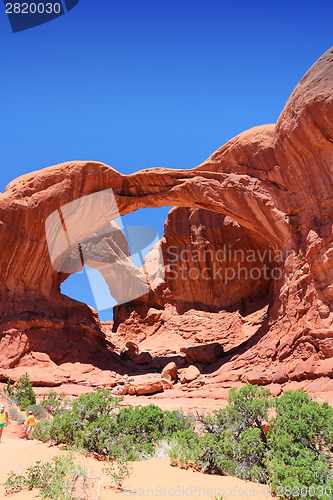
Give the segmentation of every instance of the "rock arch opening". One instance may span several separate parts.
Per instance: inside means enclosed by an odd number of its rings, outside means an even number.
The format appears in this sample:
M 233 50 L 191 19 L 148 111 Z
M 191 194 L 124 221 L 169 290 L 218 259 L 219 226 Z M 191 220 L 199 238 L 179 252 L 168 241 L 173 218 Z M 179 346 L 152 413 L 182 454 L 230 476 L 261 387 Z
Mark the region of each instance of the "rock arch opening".
M 127 267 L 119 265 L 117 271 L 110 269 L 110 263 L 114 260 L 112 256 L 117 250 L 119 238 L 123 239 L 124 255 L 118 255 L 120 261 L 128 258 L 136 271 L 142 269 L 145 259 L 154 245 L 158 243 L 163 235 L 165 219 L 171 207 L 165 206 L 156 208 L 144 208 L 125 215 L 114 220 L 118 227 L 118 235 L 106 228 L 87 239 L 72 251 L 63 267 L 73 271 L 61 284 L 61 293 L 75 300 L 88 304 L 97 310 L 100 320 L 104 321 L 113 320 L 113 307 L 119 303 L 112 294 L 112 289 L 121 301 L 127 297 L 120 297 L 119 293 L 114 285 L 113 281 L 126 284 L 126 276 L 123 275 Z M 148 292 L 148 288 L 143 288 L 140 293 L 144 294 Z M 75 260 L 77 264 L 77 270 L 75 271 Z M 84 265 L 80 266 L 80 260 Z M 89 265 L 83 261 L 89 262 Z

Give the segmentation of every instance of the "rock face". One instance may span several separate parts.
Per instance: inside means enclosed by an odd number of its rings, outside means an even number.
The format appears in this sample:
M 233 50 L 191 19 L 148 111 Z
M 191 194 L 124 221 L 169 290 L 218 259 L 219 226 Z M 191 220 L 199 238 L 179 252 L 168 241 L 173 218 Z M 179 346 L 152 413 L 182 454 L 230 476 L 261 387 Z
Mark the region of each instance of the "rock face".
M 169 332 L 188 332 L 188 339 L 202 343 L 223 342 L 225 352 L 220 365 L 207 378 L 268 384 L 332 375 L 333 335 L 333 238 L 332 223 L 333 197 L 333 49 L 329 49 L 309 70 L 294 90 L 276 124 L 255 127 L 230 140 L 199 166 L 190 170 L 150 169 L 126 176 L 103 164 L 95 162 L 68 162 L 25 175 L 11 182 L 0 196 L 0 237 L 2 254 L 0 264 L 0 364 L 6 370 L 25 365 L 29 352 L 44 353 L 59 369 L 67 362 L 89 363 L 103 370 L 109 369 L 115 358 L 95 313 L 91 308 L 60 294 L 60 284 L 85 261 L 102 273 L 119 302 L 124 302 L 123 287 L 119 286 L 118 272 L 127 277 L 137 273 L 136 283 L 144 292 L 140 298 L 131 284 L 127 287 L 134 300 L 115 309 L 114 334 L 125 340 L 150 344 L 169 327 Z M 162 267 L 155 247 L 147 257 L 145 270 L 136 271 L 129 258 L 128 247 L 120 232 L 111 225 L 106 235 L 105 226 L 115 217 L 114 204 L 120 215 L 148 206 L 174 205 L 178 207 L 170 212 L 159 249 L 164 257 L 163 279 L 155 272 Z M 65 227 L 67 220 L 76 221 L 72 203 L 99 191 L 102 197 L 89 205 L 89 218 L 83 210 L 75 227 L 75 239 L 60 242 L 61 234 L 69 234 Z M 108 190 L 112 190 L 114 205 L 108 201 Z M 47 224 L 53 217 L 56 222 L 48 231 Z M 116 250 L 110 248 L 110 240 L 117 243 Z M 64 220 L 65 210 L 74 218 Z M 57 248 L 50 247 L 50 239 L 57 242 Z M 110 269 L 110 258 L 117 264 Z
M 154 299 L 156 303 L 165 306 L 166 303 L 172 303 L 180 313 L 192 307 L 212 311 L 218 311 L 233 306 L 246 298 L 250 298 L 266 296 L 270 290 L 270 280 L 265 278 L 264 267 L 269 265 L 267 253 L 262 245 L 244 231 L 242 227 L 230 217 L 219 213 L 201 209 L 179 208 L 174 208 L 169 213 L 166 221 L 164 235 L 161 245 L 165 267 L 165 276 L 163 284 L 155 290 Z M 252 270 L 255 266 L 260 270 L 260 276 Z

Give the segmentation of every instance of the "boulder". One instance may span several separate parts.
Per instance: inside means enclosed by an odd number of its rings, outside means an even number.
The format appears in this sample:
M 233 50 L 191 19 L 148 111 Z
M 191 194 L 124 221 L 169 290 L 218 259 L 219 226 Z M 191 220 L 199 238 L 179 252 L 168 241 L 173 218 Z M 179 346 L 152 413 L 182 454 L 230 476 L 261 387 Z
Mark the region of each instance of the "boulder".
M 149 352 L 141 352 L 141 353 L 134 357 L 133 361 L 138 364 L 147 364 L 151 362 L 153 358 Z
M 150 380 L 147 380 L 140 382 L 135 383 L 132 387 L 137 395 L 147 395 L 152 394 L 163 391 L 164 386 L 162 380 L 158 378 Z
M 198 346 L 190 347 L 186 349 L 186 360 L 188 363 L 201 362 L 208 365 L 213 363 L 221 357 L 223 353 L 223 348 L 221 344 L 217 343 L 212 343 Z
M 183 383 L 191 382 L 197 378 L 200 374 L 200 373 L 199 369 L 195 366 L 194 365 L 190 365 L 189 367 L 185 369 L 180 372 L 180 381 L 183 385 Z
M 193 380 L 193 381 L 188 383 L 187 385 L 188 389 L 197 389 L 205 385 L 205 380 L 196 378 L 198 379 Z
M 177 367 L 175 362 L 170 362 L 164 367 L 161 373 L 161 377 L 167 379 L 171 381 L 176 381 L 177 377 Z
M 173 384 L 171 380 L 165 378 L 161 378 L 163 385 L 163 389 L 165 390 L 169 389 L 173 389 L 174 388 Z

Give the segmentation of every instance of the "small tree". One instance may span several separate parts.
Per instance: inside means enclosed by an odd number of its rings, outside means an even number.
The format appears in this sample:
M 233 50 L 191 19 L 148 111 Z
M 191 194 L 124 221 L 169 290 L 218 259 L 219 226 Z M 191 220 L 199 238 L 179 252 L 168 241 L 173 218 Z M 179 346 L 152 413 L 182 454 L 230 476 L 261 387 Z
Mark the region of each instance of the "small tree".
M 200 440 L 200 452 L 197 459 L 198 465 L 205 471 L 213 473 L 234 475 L 243 479 L 258 481 L 266 484 L 268 477 L 265 465 L 265 461 L 268 451 L 267 439 L 262 426 L 263 420 L 268 418 L 268 410 L 271 404 L 269 399 L 270 391 L 256 385 L 247 385 L 240 388 L 233 387 L 229 390 L 228 403 L 226 408 L 214 412 L 213 416 L 199 416 L 199 419 L 204 426 L 206 433 Z
M 286 498 L 298 498 L 298 494 L 302 487 L 304 492 L 302 498 L 307 499 L 313 497 L 313 490 L 322 500 L 331 498 L 333 491 L 332 473 L 330 469 L 330 456 L 333 443 L 333 410 L 326 402 L 321 404 L 310 399 L 309 395 L 301 390 L 295 392 L 287 391 L 275 401 L 276 416 L 272 421 L 272 425 L 268 435 L 270 448 L 271 483 L 275 491 L 284 490 L 289 492 Z M 319 488 L 323 488 L 321 495 Z
M 10 398 L 14 399 L 19 406 L 23 412 L 27 406 L 36 404 L 36 396 L 33 390 L 33 385 L 30 381 L 28 373 L 21 376 L 14 386 L 8 379 L 5 391 Z
M 46 410 L 48 412 L 52 414 L 53 415 L 57 413 L 68 403 L 68 398 L 67 400 L 66 395 L 63 391 L 61 394 L 57 394 L 54 390 L 50 390 L 48 393 L 44 394 L 41 404 Z
M 261 438 L 264 443 L 267 444 L 267 439 L 262 427 L 262 421 L 268 419 L 268 410 L 271 404 L 269 400 L 270 390 L 256 385 L 247 384 L 239 389 L 232 387 L 229 391 L 228 399 L 227 400 L 229 404 L 227 410 L 229 422 L 233 425 L 234 431 L 238 438 L 242 432 L 249 428 L 256 428 L 260 429 Z
M 14 384 L 12 383 L 10 377 L 7 381 L 6 386 L 4 389 L 4 391 L 8 396 L 9 398 L 14 399 Z

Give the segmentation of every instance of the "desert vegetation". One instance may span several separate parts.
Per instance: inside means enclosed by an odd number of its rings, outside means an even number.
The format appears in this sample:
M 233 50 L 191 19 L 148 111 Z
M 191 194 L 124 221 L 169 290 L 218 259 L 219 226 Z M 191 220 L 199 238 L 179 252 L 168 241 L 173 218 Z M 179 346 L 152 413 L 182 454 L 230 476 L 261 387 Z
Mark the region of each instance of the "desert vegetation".
M 37 488 L 40 490 L 40 495 L 42 499 L 65 500 L 83 499 L 86 500 L 96 500 L 100 499 L 98 478 L 92 478 L 89 473 L 88 469 L 83 465 L 70 453 L 60 457 L 54 457 L 51 462 L 42 463 L 41 461 L 37 461 L 35 465 L 28 468 L 24 474 L 19 475 L 11 472 L 5 484 L 5 490 L 7 494 L 15 493 L 25 489 L 30 490 Z M 97 482 L 97 497 L 96 494 L 95 482 Z
M 7 384 L 4 391 L 8 398 L 13 401 L 19 406 L 22 411 L 26 409 L 30 405 L 36 405 L 36 396 L 33 390 L 33 385 L 29 378 L 28 372 L 24 374 L 20 378 L 14 385 L 9 378 Z
M 81 395 L 70 403 L 64 398 L 53 412 L 53 419 L 37 423 L 34 433 L 35 437 L 45 442 L 51 440 L 56 444 L 62 443 L 102 455 L 106 458 L 108 457 L 121 458 L 125 457 L 129 460 L 137 460 L 152 457 L 156 446 L 162 438 L 170 438 L 176 433 L 194 427 L 194 417 L 185 415 L 180 411 L 163 411 L 157 406 L 152 404 L 141 408 L 137 407 L 119 407 L 122 398 L 114 397 L 108 389 L 99 389 L 95 392 Z M 49 404 L 49 400 L 54 398 L 53 394 L 45 397 L 42 403 L 46 408 Z
M 226 407 L 209 414 L 186 415 L 181 411 L 164 411 L 152 404 L 142 407 L 121 407 L 121 398 L 114 397 L 109 390 L 99 388 L 96 392 L 82 395 L 72 401 L 52 391 L 46 395 L 40 405 L 49 417 L 38 422 L 34 431 L 34 437 L 45 442 L 50 441 L 87 452 L 96 453 L 105 459 L 105 470 L 117 488 L 121 490 L 124 479 L 130 475 L 132 461 L 168 455 L 173 466 L 196 469 L 209 474 L 228 475 L 269 485 L 277 497 L 291 499 L 331 499 L 333 492 L 332 454 L 333 450 L 333 409 L 326 403 L 319 404 L 303 391 L 286 391 L 281 397 L 271 397 L 269 390 L 255 385 L 248 385 L 230 389 Z M 22 487 L 43 489 L 41 483 L 43 474 L 57 474 L 57 461 L 52 464 L 36 464 L 37 475 L 28 470 L 25 476 L 10 475 L 6 484 L 7 491 L 13 492 Z M 61 498 L 50 494 L 45 493 L 44 498 Z M 67 468 L 66 473 L 70 482 L 72 470 Z M 81 471 L 83 484 L 88 477 Z
M 172 442 L 170 454 L 172 464 L 184 467 L 194 462 L 204 472 L 223 475 L 227 474 L 241 478 L 271 485 L 273 492 L 279 497 L 291 499 L 302 498 L 306 499 L 317 498 L 328 500 L 333 496 L 333 476 L 331 464 L 333 437 L 333 409 L 326 403 L 321 404 L 310 399 L 309 395 L 303 391 L 286 391 L 280 398 L 270 398 L 269 390 L 253 385 L 249 385 L 239 388 L 230 388 L 227 408 L 216 411 L 211 415 L 200 415 L 199 419 L 203 427 L 203 432 L 200 436 L 192 430 L 182 431 L 176 434 Z M 275 409 L 275 416 L 269 419 L 269 408 Z

